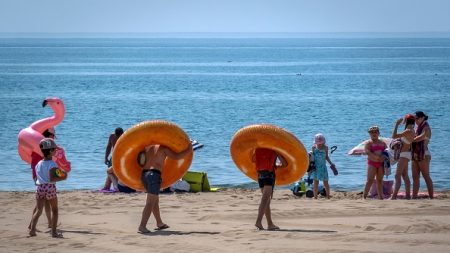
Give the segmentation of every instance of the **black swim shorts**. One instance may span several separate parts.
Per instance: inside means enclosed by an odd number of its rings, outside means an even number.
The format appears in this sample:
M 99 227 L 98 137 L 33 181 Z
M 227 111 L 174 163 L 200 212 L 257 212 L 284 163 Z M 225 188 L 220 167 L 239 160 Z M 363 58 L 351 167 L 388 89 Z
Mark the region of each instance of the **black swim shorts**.
M 125 185 L 121 185 L 120 183 L 118 184 L 117 185 L 119 192 L 126 193 L 133 193 L 137 191 Z
M 155 195 L 159 195 L 159 193 L 161 186 L 162 179 L 161 178 L 161 173 L 157 170 L 144 170 L 142 174 L 142 175 L 141 179 L 147 192 Z
M 266 185 L 268 185 L 274 187 L 275 183 L 275 173 L 272 171 L 259 171 L 258 174 L 258 183 L 260 188 L 262 188 Z

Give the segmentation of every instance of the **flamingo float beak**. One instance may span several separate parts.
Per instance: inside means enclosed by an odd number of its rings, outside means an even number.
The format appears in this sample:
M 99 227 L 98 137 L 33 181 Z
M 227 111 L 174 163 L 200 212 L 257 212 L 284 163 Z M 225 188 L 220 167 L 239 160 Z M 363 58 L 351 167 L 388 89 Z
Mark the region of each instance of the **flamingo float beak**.
M 47 98 L 43 100 L 42 107 L 44 107 L 50 104 L 55 103 L 55 104 L 59 105 L 61 101 L 59 100 L 61 99 L 55 98 L 49 97 L 51 98 Z

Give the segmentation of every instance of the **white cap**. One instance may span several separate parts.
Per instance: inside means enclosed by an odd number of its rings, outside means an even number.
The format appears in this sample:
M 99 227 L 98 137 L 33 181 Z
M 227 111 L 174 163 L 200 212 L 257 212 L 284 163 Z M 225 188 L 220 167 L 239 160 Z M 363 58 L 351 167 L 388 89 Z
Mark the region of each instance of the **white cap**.
M 55 149 L 57 146 L 53 139 L 49 138 L 45 138 L 41 140 L 39 145 L 42 150 Z
M 326 140 L 323 134 L 321 133 L 319 133 L 315 135 L 314 140 L 314 144 L 325 144 L 326 142 Z

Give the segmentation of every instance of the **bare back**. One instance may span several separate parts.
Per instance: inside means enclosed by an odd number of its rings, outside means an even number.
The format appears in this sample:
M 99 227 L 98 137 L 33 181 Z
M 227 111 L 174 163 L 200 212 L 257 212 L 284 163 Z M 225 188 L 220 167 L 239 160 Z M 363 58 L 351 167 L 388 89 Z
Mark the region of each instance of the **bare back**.
M 411 145 L 414 139 L 415 135 L 414 131 L 411 129 L 405 129 L 399 136 L 401 137 L 403 145 L 402 144 L 401 152 L 411 151 Z M 407 141 L 406 143 L 404 139 L 404 137 Z
M 109 164 L 109 163 L 108 159 L 110 154 L 116 143 L 119 137 L 115 134 L 114 133 L 109 136 L 109 137 L 107 146 L 105 152 L 105 164 Z
M 145 149 L 146 155 L 146 161 L 143 167 L 144 170 L 156 169 L 162 172 L 165 160 L 167 156 L 165 152 L 164 151 L 165 148 L 159 145 L 153 145 L 151 146 L 150 146 Z
M 159 170 L 161 173 L 163 170 L 165 161 L 167 157 L 177 160 L 182 158 L 192 150 L 192 146 L 190 143 L 187 148 L 181 152 L 177 153 L 173 151 L 167 147 L 162 145 L 152 145 L 145 148 L 145 162 L 142 170 L 148 170 L 152 169 Z
M 115 134 L 111 134 L 109 138 L 109 143 L 107 144 L 111 145 L 112 149 L 114 147 L 119 137 L 118 138 Z

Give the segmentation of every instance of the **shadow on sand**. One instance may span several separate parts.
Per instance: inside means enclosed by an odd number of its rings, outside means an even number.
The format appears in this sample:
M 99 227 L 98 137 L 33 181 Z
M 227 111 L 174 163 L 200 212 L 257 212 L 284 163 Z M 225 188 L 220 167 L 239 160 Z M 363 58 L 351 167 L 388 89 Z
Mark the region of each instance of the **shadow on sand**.
M 154 231 L 147 233 L 142 233 L 143 235 L 150 236 L 161 236 L 180 235 L 187 235 L 196 234 L 213 235 L 220 234 L 220 232 L 216 232 L 200 231 L 186 231 L 186 232 L 170 230 L 162 230 L 158 231 Z
M 63 233 L 74 233 L 81 234 L 98 235 L 103 235 L 106 233 L 101 233 L 88 231 L 76 230 L 65 230 L 59 229 L 57 230 Z
M 329 230 L 315 230 L 297 229 L 283 229 L 269 230 L 265 229 L 267 230 L 260 230 L 260 231 L 277 232 L 290 232 L 307 233 L 337 233 L 337 231 Z

